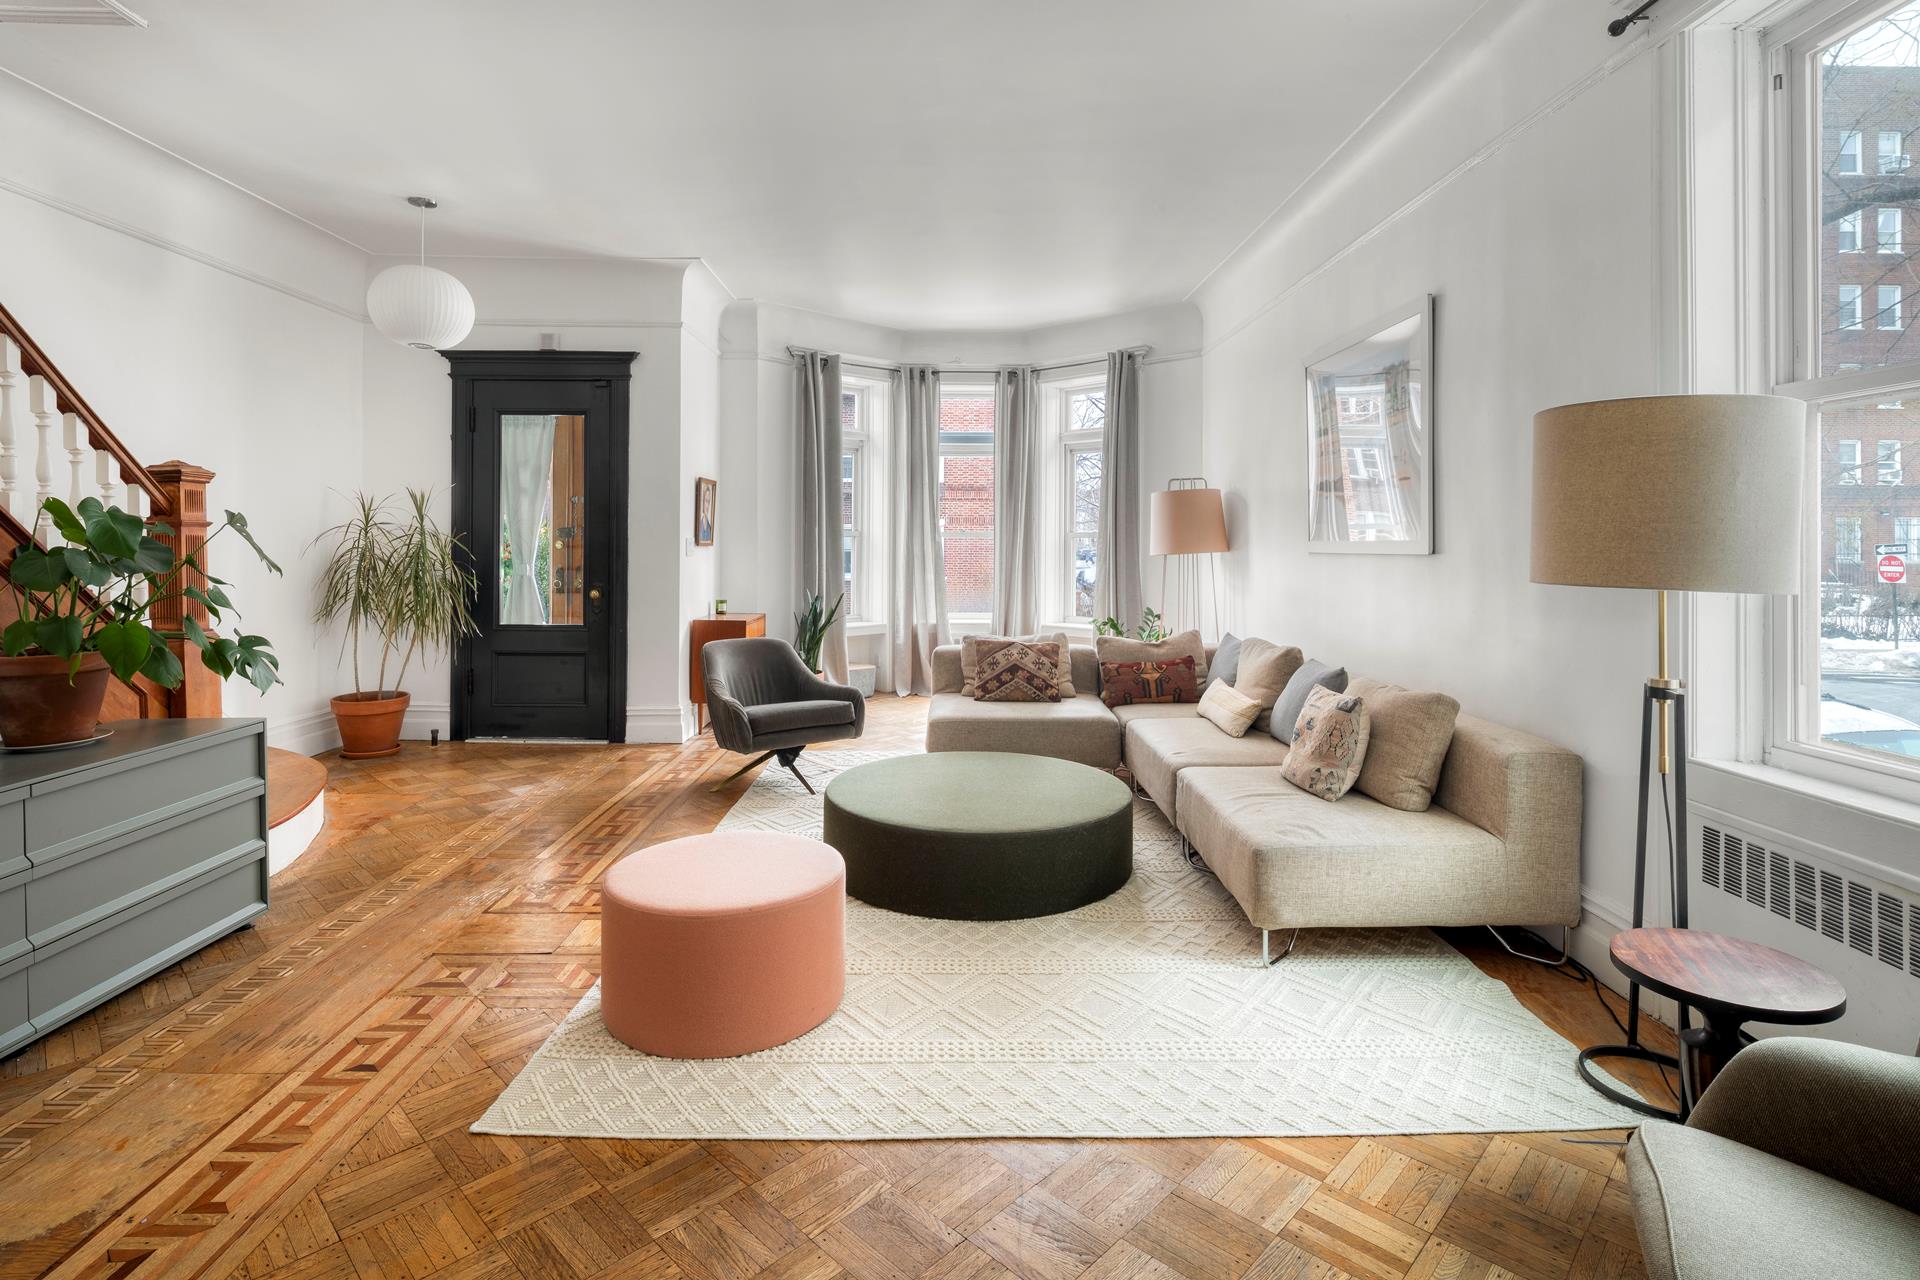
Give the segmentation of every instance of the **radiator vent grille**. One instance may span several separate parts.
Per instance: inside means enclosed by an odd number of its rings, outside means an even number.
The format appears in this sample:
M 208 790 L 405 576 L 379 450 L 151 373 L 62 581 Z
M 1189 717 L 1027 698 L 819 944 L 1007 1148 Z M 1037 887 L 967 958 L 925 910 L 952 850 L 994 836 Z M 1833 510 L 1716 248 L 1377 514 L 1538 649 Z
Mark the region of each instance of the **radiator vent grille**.
M 1697 864 L 1701 883 L 1901 971 L 1920 979 L 1920 899 L 1827 869 L 1787 850 L 1770 848 L 1752 839 L 1708 823 L 1700 826 Z

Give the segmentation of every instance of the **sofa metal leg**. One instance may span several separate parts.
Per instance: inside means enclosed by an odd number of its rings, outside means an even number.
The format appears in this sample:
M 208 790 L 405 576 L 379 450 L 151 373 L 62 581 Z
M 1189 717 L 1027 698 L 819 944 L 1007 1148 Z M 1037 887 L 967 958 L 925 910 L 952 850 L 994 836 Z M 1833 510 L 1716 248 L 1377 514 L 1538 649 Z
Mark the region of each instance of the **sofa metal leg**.
M 1214 874 L 1204 861 L 1204 859 L 1187 838 L 1182 833 L 1181 838 L 1181 848 L 1184 859 L 1192 869 L 1211 876 Z
M 1549 967 L 1559 967 L 1565 964 L 1569 956 L 1570 926 L 1561 925 L 1560 953 L 1557 957 L 1539 955 L 1517 949 L 1508 942 L 1497 927 L 1488 924 L 1487 929 L 1507 952 L 1519 958 Z
M 723 780 L 707 788 L 710 793 L 718 792 L 724 789 L 746 773 L 772 758 L 776 753 L 770 750 L 758 756 L 742 766 Z
M 1276 955 L 1272 954 L 1270 943 L 1270 931 L 1266 929 L 1261 930 L 1263 964 L 1270 966 L 1277 963 L 1292 953 L 1296 945 L 1301 930 L 1297 928 L 1290 931 L 1284 948 Z

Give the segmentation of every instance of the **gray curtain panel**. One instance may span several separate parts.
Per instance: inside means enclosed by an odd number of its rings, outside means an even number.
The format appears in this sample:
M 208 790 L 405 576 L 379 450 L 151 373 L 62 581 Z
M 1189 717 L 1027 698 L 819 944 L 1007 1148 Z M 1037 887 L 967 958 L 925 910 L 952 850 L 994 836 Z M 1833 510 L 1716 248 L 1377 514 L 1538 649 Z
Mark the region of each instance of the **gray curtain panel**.
M 892 597 L 889 606 L 894 690 L 899 694 L 931 694 L 933 687 L 933 649 L 946 641 L 946 605 L 943 558 L 939 526 L 940 463 L 938 446 L 940 374 L 929 366 L 905 366 L 896 380 L 891 442 L 893 527 L 890 536 Z
M 995 634 L 1006 636 L 1026 635 L 1038 630 L 1040 607 L 1039 570 L 1041 562 L 1039 522 L 1042 433 L 1039 417 L 1039 386 L 1032 366 L 1004 368 L 996 374 L 994 478 L 996 535 L 992 625 Z
M 807 600 L 817 594 L 828 608 L 843 593 L 842 440 L 841 408 L 842 384 L 841 357 L 814 351 L 794 352 L 796 397 L 795 411 L 799 533 L 796 561 L 796 606 L 804 608 Z M 827 678 L 844 683 L 849 678 L 844 607 L 822 642 L 821 667 Z
M 1139 622 L 1143 604 L 1140 565 L 1140 494 L 1139 353 L 1118 350 L 1107 356 L 1107 396 L 1103 443 L 1103 472 L 1094 613 L 1096 617 L 1113 617 L 1129 629 Z

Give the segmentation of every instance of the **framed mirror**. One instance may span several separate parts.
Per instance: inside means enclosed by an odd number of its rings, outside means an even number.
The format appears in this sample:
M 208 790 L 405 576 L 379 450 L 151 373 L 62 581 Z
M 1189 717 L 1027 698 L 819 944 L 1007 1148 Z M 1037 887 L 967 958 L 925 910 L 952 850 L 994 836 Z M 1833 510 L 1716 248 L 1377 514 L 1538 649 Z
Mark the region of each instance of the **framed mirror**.
M 1425 295 L 1335 342 L 1311 359 L 1306 368 L 1310 550 L 1320 552 L 1427 555 L 1434 552 L 1433 387 L 1433 296 Z

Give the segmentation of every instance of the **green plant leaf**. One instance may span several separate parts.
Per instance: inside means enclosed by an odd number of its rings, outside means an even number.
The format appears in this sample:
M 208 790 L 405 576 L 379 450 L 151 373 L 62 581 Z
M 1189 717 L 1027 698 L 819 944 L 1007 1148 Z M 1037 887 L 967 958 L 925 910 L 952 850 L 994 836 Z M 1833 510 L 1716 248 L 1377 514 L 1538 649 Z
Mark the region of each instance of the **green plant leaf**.
M 89 496 L 82 499 L 78 505 L 78 515 L 81 521 L 96 518 L 104 514 L 107 508 L 101 500 L 95 497 Z
M 105 557 L 131 559 L 137 554 L 144 527 L 141 519 L 117 508 L 107 508 L 84 522 L 88 544 Z
M 91 589 L 97 590 L 106 586 L 116 576 L 112 568 L 76 545 L 57 549 L 70 575 Z
M 156 537 L 173 537 L 176 531 L 173 527 L 155 519 L 149 519 L 146 524 L 146 529 L 149 535 Z
M 207 634 L 195 618 L 190 615 L 183 615 L 182 620 L 182 632 L 186 639 L 197 647 L 204 650 L 210 642 Z
M 98 628 L 93 637 L 95 648 L 107 662 L 114 675 L 123 682 L 128 683 L 146 666 L 152 647 L 151 634 L 145 626 L 137 622 L 113 622 Z
M 66 503 L 56 498 L 49 497 L 43 501 L 42 506 L 49 516 L 54 527 L 63 539 L 69 543 L 85 544 L 87 536 L 83 518 L 75 513 Z M 98 499 L 87 499 L 82 501 L 82 510 L 85 510 L 88 502 L 98 505 Z
M 142 537 L 137 551 L 132 558 L 134 571 L 151 576 L 164 576 L 174 568 L 175 559 L 171 546 L 150 537 Z
M 71 657 L 81 652 L 84 639 L 83 627 L 80 618 L 75 616 L 52 616 L 39 619 L 34 622 L 34 636 L 36 645 L 48 654 L 63 657 Z
M 226 523 L 245 540 L 265 566 L 276 576 L 282 575 L 282 569 L 268 554 L 251 533 L 246 517 L 240 513 L 228 510 L 225 514 Z
M 0 651 L 10 657 L 21 656 L 31 649 L 36 642 L 34 622 L 28 618 L 20 618 L 9 624 L 0 633 Z
M 196 601 L 206 607 L 211 620 L 217 623 L 221 620 L 219 608 L 215 605 L 205 592 L 196 586 L 188 585 L 181 589 L 181 594 L 187 598 Z
M 178 688 L 184 677 L 184 670 L 178 658 L 168 647 L 162 637 L 149 629 L 150 647 L 147 659 L 140 673 L 165 688 Z
M 233 610 L 233 604 L 222 588 L 211 585 L 205 589 L 206 600 L 210 605 L 226 610 Z
M 21 546 L 16 552 L 8 570 L 8 577 L 16 586 L 29 591 L 49 591 L 69 581 L 72 576 L 63 558 L 33 546 Z

